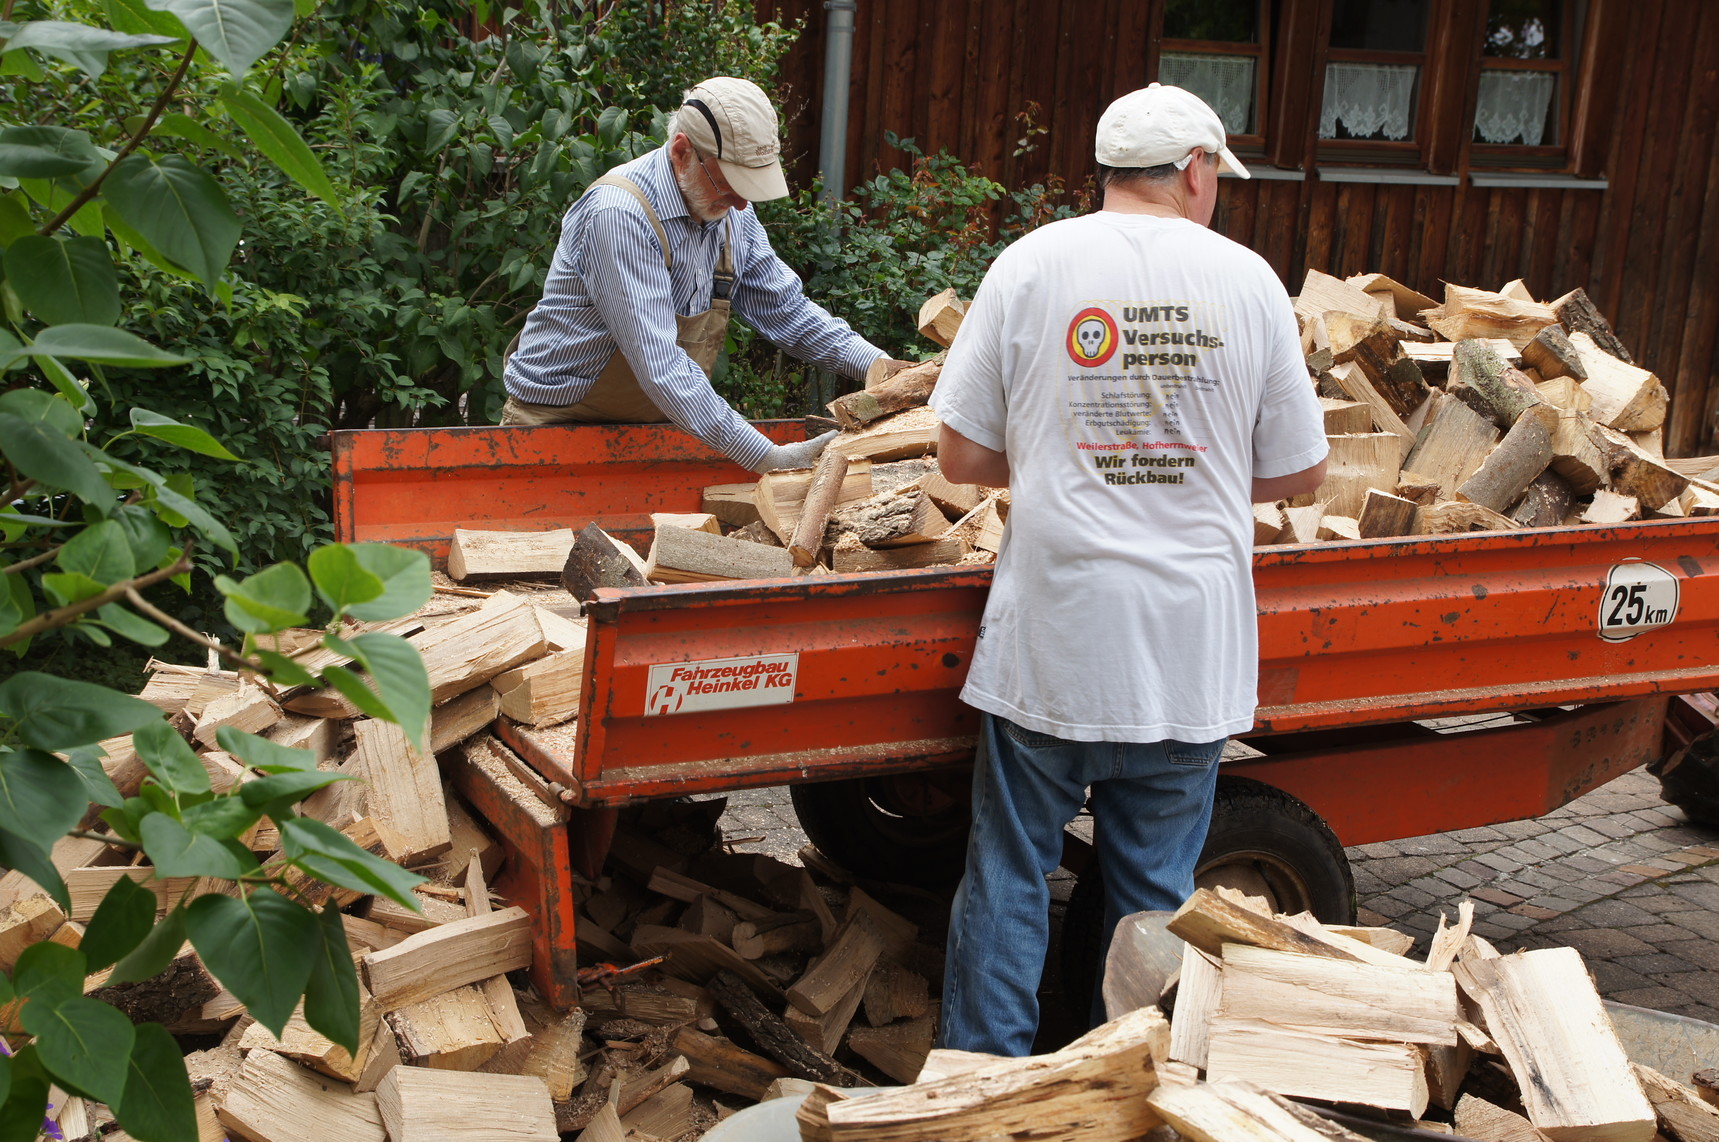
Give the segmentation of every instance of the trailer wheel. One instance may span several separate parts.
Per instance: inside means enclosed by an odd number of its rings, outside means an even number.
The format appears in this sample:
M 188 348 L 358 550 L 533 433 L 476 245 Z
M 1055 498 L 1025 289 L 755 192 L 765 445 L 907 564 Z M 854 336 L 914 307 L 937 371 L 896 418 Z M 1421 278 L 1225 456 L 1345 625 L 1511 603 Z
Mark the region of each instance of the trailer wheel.
M 1309 911 L 1324 923 L 1351 924 L 1355 918 L 1354 880 L 1345 852 L 1328 825 L 1304 803 L 1273 787 L 1249 778 L 1219 777 L 1212 820 L 1196 872 L 1197 887 L 1229 887 L 1270 900 L 1275 911 L 1285 913 Z M 1076 1017 L 1083 1020 L 1103 966 L 1099 963 L 1104 915 L 1103 880 L 1095 860 L 1075 883 L 1064 918 L 1060 962 L 1064 991 Z
M 964 768 L 794 785 L 789 794 L 797 817 L 809 840 L 828 858 L 860 877 L 941 890 L 957 884 L 962 873 L 970 824 L 971 769 Z
M 1694 727 L 1673 727 L 1668 716 L 1667 754 L 1648 765 L 1648 772 L 1660 780 L 1662 799 L 1681 809 L 1693 822 L 1710 827 L 1719 827 L 1719 730 L 1702 721 Z M 1678 740 L 1671 737 L 1677 728 L 1686 730 Z M 1674 706 L 1673 714 L 1680 712 Z

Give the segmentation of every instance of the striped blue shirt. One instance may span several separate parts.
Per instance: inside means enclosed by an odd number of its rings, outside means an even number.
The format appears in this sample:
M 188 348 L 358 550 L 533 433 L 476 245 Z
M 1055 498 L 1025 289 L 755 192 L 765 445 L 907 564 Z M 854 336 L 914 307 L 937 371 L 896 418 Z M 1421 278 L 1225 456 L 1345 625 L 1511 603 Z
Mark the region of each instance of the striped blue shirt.
M 706 225 L 691 217 L 677 185 L 665 146 L 617 168 L 615 172 L 637 184 L 654 206 L 671 246 L 673 270 L 666 269 L 660 243 L 640 203 L 622 187 L 598 186 L 569 208 L 541 301 L 528 317 L 518 346 L 505 369 L 505 386 L 512 398 L 532 403 L 565 406 L 582 400 L 618 348 L 645 392 L 672 422 L 749 469 L 761 461 L 772 444 L 715 393 L 703 372 L 676 343 L 675 314 L 692 315 L 710 308 L 713 272 L 731 223 L 735 279 L 732 310 L 771 342 L 804 361 L 859 380 L 884 353 L 804 295 L 801 279 L 776 256 L 754 209 L 730 210 L 725 218 Z

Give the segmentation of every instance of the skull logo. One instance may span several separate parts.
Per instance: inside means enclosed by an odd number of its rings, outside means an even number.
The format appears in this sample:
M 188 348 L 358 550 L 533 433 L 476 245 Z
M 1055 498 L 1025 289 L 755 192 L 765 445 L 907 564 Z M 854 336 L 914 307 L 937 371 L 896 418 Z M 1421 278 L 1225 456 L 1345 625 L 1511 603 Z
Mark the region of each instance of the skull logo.
M 1097 357 L 1102 350 L 1108 331 L 1104 322 L 1096 317 L 1091 317 L 1082 321 L 1077 327 L 1076 336 L 1082 355 L 1090 360 Z

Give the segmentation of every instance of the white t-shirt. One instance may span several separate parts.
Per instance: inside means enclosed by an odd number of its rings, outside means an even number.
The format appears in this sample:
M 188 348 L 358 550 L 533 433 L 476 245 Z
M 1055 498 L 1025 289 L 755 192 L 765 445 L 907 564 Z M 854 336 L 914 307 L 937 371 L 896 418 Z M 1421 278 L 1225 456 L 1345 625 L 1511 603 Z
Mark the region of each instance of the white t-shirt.
M 1251 251 L 1189 220 L 1106 212 L 1044 226 L 1005 250 L 986 274 L 930 402 L 944 423 L 979 445 L 1008 453 L 1013 505 L 963 700 L 1039 732 L 1085 741 L 1211 740 L 1249 729 L 1257 700 L 1257 628 L 1251 572 L 1251 479 L 1292 474 L 1317 464 L 1327 453 L 1321 410 L 1303 361 L 1289 297 L 1267 264 Z

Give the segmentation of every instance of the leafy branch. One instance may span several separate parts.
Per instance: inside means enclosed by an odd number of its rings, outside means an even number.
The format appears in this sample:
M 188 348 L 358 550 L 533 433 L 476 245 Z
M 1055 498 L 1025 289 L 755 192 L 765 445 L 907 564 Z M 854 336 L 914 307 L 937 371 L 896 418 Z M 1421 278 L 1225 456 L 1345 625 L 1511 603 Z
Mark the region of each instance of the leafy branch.
M 197 39 L 191 38 L 176 70 L 137 129 L 101 172 L 77 193 L 64 209 L 45 223 L 37 232 L 39 236 L 51 235 L 65 224 L 101 192 L 102 185 L 116 166 L 135 151 L 152 130 L 188 71 L 198 48 Z

